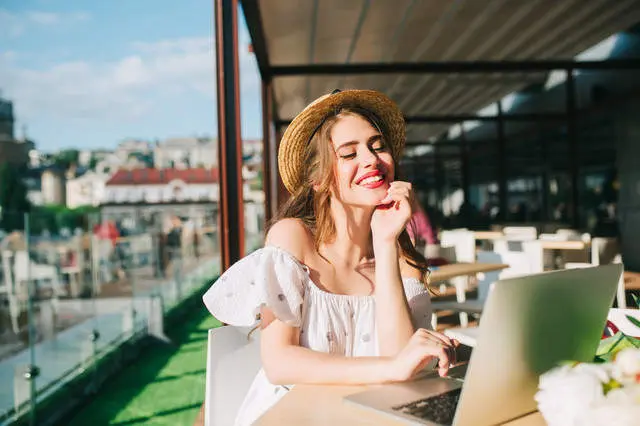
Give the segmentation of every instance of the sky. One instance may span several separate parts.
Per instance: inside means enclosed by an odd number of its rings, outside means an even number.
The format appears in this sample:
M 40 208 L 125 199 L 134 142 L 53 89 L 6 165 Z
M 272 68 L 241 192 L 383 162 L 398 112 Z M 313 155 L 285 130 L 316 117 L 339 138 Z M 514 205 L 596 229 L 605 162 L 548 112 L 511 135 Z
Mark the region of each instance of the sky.
M 214 43 L 213 38 L 213 0 L 1 0 L 0 5 L 0 96 L 13 102 L 15 121 L 15 137 L 22 137 L 24 125 L 28 136 L 36 143 L 37 149 L 48 152 L 66 148 L 89 149 L 113 149 L 122 139 L 133 138 L 152 140 L 173 137 L 217 135 Z M 241 13 L 239 13 L 242 135 L 244 139 L 261 137 L 260 81 L 256 62 L 248 47 L 250 39 Z

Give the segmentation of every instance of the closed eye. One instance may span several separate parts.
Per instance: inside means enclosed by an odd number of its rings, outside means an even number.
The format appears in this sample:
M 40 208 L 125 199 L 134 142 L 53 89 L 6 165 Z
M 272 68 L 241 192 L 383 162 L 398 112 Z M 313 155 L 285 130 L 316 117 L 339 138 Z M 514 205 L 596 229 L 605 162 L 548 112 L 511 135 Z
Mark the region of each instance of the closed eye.
M 356 153 L 349 153 L 351 154 L 346 154 L 340 155 L 340 158 L 347 159 L 352 159 L 356 157 Z

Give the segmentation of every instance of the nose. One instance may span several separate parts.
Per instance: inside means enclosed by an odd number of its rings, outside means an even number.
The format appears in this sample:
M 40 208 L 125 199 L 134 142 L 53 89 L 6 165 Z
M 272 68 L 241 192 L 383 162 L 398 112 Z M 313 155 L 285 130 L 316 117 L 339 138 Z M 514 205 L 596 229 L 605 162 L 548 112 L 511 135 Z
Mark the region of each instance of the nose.
M 371 149 L 367 148 L 368 149 L 362 150 L 364 151 L 362 155 L 362 161 L 365 167 L 370 167 L 375 166 L 378 164 L 379 160 L 377 153 L 375 152 Z

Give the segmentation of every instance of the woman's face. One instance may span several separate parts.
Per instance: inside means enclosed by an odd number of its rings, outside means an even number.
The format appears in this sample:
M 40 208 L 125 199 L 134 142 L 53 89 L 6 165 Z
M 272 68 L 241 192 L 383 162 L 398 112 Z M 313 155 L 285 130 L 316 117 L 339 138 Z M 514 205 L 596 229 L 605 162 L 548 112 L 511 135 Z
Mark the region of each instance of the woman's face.
M 392 155 L 381 134 L 364 118 L 355 114 L 345 114 L 337 119 L 330 132 L 331 141 L 336 157 L 335 170 L 337 193 L 333 195 L 346 204 L 365 206 L 376 206 L 386 195 L 394 174 L 394 165 Z

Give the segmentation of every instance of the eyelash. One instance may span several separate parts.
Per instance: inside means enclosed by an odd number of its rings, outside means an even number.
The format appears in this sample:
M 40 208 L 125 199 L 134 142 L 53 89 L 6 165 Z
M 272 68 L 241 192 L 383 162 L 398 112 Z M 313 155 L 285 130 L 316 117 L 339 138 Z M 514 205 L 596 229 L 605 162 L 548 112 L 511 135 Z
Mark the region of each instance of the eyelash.
M 356 154 L 357 153 L 350 153 L 352 154 L 341 155 L 340 157 L 343 159 L 351 159 L 355 158 Z M 385 145 L 381 145 L 381 146 L 377 148 L 373 148 L 374 151 L 377 152 L 382 152 L 386 151 L 386 147 Z

